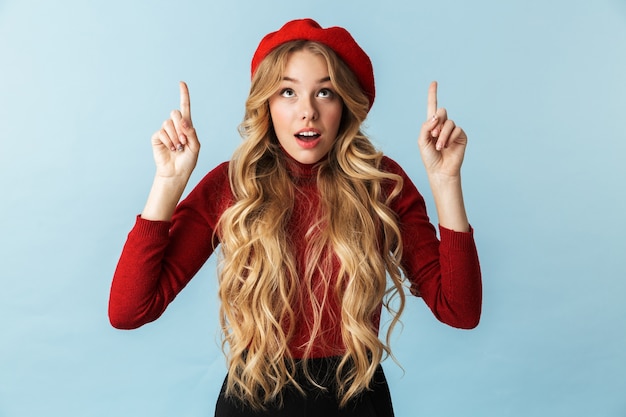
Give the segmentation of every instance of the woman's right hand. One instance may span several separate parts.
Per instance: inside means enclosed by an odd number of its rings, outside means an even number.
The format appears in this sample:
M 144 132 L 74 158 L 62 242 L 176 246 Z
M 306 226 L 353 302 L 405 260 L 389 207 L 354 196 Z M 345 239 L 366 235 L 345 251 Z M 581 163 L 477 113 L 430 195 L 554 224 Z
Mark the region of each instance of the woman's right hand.
M 193 126 L 191 116 L 189 91 L 186 83 L 180 81 L 180 110 L 173 110 L 170 115 L 170 119 L 164 121 L 160 130 L 153 134 L 151 140 L 156 168 L 156 177 L 172 179 L 178 178 L 186 182 L 196 165 L 200 148 L 200 144 Z

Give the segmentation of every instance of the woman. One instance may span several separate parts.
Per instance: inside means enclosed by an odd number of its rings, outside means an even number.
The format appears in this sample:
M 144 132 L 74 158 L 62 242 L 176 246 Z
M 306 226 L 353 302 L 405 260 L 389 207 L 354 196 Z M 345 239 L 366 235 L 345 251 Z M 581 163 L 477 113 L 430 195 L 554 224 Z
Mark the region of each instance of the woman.
M 476 248 L 464 208 L 459 171 L 468 138 L 437 104 L 435 82 L 428 93 L 428 119 L 422 126 L 418 142 L 437 208 L 441 242 L 427 216 L 424 201 L 401 167 L 375 149 L 360 129 L 376 96 L 371 61 L 346 30 L 338 27 L 324 29 L 311 19 L 293 20 L 262 39 L 252 61 L 252 83 L 240 132 L 244 139 L 231 160 L 209 172 L 183 202 L 178 203 L 197 160 L 200 145 L 192 124 L 188 88 L 181 82 L 181 105 L 151 138 L 157 171 L 148 200 L 126 242 L 112 283 L 109 312 L 110 320 L 118 328 L 134 328 L 156 319 L 220 245 L 219 290 L 224 349 L 228 362 L 228 373 L 216 407 L 216 416 L 313 415 L 393 416 L 390 396 L 380 362 L 390 352 L 388 343 L 377 338 L 381 308 L 396 295 L 400 308 L 392 312 L 391 332 L 403 309 L 405 278 L 413 294 L 422 297 L 439 320 L 461 329 L 477 326 L 481 308 L 481 278 Z

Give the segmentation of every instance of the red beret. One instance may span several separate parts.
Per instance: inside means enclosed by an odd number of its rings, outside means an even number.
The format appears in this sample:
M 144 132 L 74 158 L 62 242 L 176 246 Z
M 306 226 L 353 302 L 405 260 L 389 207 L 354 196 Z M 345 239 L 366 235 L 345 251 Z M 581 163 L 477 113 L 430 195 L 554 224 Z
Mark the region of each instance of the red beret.
M 373 69 L 371 62 L 368 56 L 361 48 L 346 29 L 339 27 L 322 28 L 318 23 L 311 19 L 301 19 L 288 22 L 278 31 L 267 34 L 261 41 L 253 57 L 251 65 L 251 73 L 253 77 L 260 62 L 276 47 L 287 42 L 297 40 L 305 40 L 319 42 L 329 47 L 343 60 L 356 76 L 362 89 L 368 98 L 370 109 L 373 104 L 375 96 L 375 89 Z

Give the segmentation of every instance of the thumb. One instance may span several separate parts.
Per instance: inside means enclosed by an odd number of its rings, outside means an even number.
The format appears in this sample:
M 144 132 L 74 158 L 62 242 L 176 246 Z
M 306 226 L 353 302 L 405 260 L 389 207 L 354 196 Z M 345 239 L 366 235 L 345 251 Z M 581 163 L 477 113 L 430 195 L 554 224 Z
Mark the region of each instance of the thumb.
M 431 116 L 427 121 L 423 123 L 418 138 L 418 144 L 420 148 L 424 148 L 430 144 L 434 147 L 434 142 L 431 133 L 432 129 L 434 129 L 437 125 L 439 119 L 435 116 Z

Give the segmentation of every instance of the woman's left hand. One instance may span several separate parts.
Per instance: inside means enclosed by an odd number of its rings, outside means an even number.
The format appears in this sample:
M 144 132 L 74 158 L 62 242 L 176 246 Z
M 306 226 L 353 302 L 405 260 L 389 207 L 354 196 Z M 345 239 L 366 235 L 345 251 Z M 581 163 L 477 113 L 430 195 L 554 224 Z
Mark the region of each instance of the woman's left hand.
M 464 157 L 467 141 L 467 134 L 449 118 L 446 109 L 437 107 L 437 82 L 433 81 L 429 88 L 427 106 L 427 120 L 422 126 L 418 140 L 418 144 L 424 165 L 429 176 L 435 176 L 443 178 L 449 178 L 460 177 L 460 170 Z

